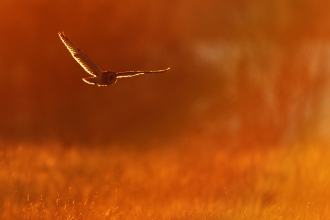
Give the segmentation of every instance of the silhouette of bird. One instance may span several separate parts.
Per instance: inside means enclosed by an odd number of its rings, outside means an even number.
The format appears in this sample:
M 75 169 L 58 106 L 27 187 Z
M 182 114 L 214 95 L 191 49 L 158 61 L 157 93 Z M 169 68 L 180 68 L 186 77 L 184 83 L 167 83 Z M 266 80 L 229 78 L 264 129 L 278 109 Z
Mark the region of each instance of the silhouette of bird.
M 59 32 L 58 34 L 61 40 L 69 51 L 75 60 L 81 65 L 84 70 L 92 76 L 88 78 L 83 78 L 83 81 L 89 84 L 100 86 L 106 86 L 114 84 L 117 80 L 117 78 L 133 77 L 136 76 L 146 74 L 160 73 L 167 72 L 170 68 L 162 70 L 146 71 L 126 71 L 122 72 L 106 71 L 102 71 L 87 55 L 68 39 L 64 34 L 64 32 Z

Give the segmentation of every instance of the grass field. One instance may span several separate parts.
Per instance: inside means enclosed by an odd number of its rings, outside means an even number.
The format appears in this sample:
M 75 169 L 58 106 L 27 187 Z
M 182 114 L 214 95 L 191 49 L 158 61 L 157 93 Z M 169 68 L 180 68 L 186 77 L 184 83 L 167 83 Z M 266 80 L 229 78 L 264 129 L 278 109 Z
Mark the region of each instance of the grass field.
M 113 146 L 108 148 L 103 147 L 87 148 L 76 146 L 66 148 L 58 144 L 46 144 L 39 146 L 24 144 L 15 147 L 2 145 L 0 153 L 0 219 L 7 219 L 328 219 L 330 215 L 330 149 L 324 145 L 274 147 L 265 149 L 241 150 L 226 149 L 212 144 L 203 144 L 203 141 L 196 142 L 190 139 L 167 146 L 158 146 L 154 149 L 146 149 L 141 151 Z

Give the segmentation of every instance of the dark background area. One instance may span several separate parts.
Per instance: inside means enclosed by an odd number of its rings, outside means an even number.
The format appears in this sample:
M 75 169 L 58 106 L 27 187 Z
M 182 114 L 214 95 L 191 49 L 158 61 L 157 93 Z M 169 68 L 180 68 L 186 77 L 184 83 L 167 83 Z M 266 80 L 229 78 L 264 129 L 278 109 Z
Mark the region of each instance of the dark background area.
M 184 137 L 205 138 L 219 142 L 219 146 L 234 146 L 247 147 L 260 145 L 265 146 L 315 140 L 326 137 L 329 119 L 327 115 L 330 50 L 329 38 L 330 34 L 330 1 L 303 1 L 296 0 L 271 2 L 263 0 L 245 1 L 184 1 L 146 0 L 134 1 L 76 0 L 70 1 L 12 0 L 0 2 L 0 96 L 1 104 L 0 139 L 6 142 L 43 141 L 57 141 L 66 144 L 80 144 L 85 145 L 110 144 L 145 146 L 174 141 Z M 171 66 L 169 73 L 120 79 L 112 86 L 101 88 L 84 83 L 81 78 L 89 76 L 73 59 L 56 34 L 63 30 L 67 37 L 92 58 L 101 69 L 114 71 L 163 69 Z

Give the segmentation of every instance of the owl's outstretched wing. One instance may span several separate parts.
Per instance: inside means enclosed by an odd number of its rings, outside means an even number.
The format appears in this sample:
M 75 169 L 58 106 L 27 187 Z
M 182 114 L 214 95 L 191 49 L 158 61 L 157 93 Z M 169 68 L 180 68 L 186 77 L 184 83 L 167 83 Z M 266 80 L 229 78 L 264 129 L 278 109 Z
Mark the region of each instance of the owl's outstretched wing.
M 116 76 L 117 78 L 132 77 L 140 75 L 146 74 L 161 73 L 166 72 L 171 69 L 169 68 L 163 70 L 147 71 L 129 71 L 121 72 L 117 72 Z
M 84 69 L 87 72 L 91 75 L 96 76 L 102 73 L 102 72 L 94 62 L 81 50 L 67 38 L 64 34 L 64 32 L 59 32 L 58 34 L 61 40 L 67 48 L 73 57 Z

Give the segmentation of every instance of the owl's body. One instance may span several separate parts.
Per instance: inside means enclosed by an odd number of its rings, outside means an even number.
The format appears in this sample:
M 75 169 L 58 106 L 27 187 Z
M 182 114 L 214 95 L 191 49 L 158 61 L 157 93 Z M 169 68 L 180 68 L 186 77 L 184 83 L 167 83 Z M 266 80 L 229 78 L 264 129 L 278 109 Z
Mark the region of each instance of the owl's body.
M 89 84 L 101 86 L 107 86 L 116 83 L 117 79 L 118 78 L 131 77 L 144 74 L 160 73 L 167 72 L 170 68 L 164 70 L 146 71 L 130 71 L 120 72 L 106 71 L 102 71 L 86 54 L 75 45 L 65 36 L 63 32 L 58 32 L 59 36 L 62 41 L 69 51 L 73 57 L 84 69 L 88 73 L 93 76 L 88 78 L 83 78 L 83 81 Z
M 105 71 L 100 75 L 95 77 L 83 78 L 83 81 L 89 84 L 91 84 L 101 86 L 106 86 L 114 84 L 117 80 L 116 73 L 111 71 Z

